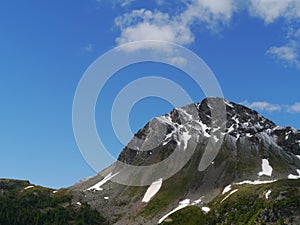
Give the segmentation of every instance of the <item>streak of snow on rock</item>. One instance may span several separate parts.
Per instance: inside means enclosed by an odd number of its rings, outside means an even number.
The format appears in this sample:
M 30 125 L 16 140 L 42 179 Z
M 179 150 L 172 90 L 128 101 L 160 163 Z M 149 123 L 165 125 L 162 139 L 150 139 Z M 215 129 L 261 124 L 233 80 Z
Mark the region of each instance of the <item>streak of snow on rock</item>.
M 184 200 L 180 202 L 179 201 L 179 206 L 174 209 L 165 215 L 159 220 L 158 224 L 162 223 L 162 222 L 172 214 L 177 211 L 186 207 L 190 205 L 190 199 L 186 199 Z
M 157 193 L 160 189 L 162 185 L 162 178 L 160 178 L 160 179 L 152 183 L 148 188 L 142 200 L 142 202 L 145 202 L 146 203 L 150 201 Z
M 225 187 L 222 193 L 222 195 L 226 193 L 231 190 L 231 185 L 229 185 Z
M 221 202 L 222 203 L 223 202 L 229 197 L 233 194 L 239 190 L 237 189 L 235 189 L 231 191 Z
M 86 190 L 102 191 L 103 189 L 100 187 L 106 183 L 115 176 L 119 174 L 119 172 L 118 172 L 114 174 L 110 173 L 103 179 L 101 181 L 87 189 Z
M 268 190 L 265 195 L 265 198 L 268 200 L 271 193 L 271 190 Z
M 264 175 L 268 176 L 271 176 L 272 174 L 273 169 L 270 165 L 268 159 L 262 159 L 262 171 L 257 174 L 260 176 Z
M 300 169 L 297 169 L 297 171 L 298 175 L 289 174 L 288 177 L 288 179 L 299 179 L 300 177 Z

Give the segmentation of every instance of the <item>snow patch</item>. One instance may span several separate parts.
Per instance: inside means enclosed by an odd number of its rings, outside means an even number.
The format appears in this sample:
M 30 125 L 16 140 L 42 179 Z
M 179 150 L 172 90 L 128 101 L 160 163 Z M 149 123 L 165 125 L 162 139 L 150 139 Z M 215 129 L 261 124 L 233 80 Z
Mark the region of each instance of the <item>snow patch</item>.
M 162 123 L 172 125 L 170 126 L 174 127 L 174 124 L 171 120 L 170 116 L 169 115 L 163 116 L 162 116 L 154 118 L 156 119 L 160 122 Z
M 239 124 L 239 120 L 237 115 L 235 115 L 232 119 L 237 123 L 235 124 Z
M 221 203 L 225 201 L 227 198 L 239 190 L 237 189 L 235 189 L 229 193 L 221 202 Z
M 54 194 L 58 192 L 56 189 L 55 191 L 51 192 Z
M 251 124 L 249 122 L 245 122 L 241 125 L 243 125 L 243 127 L 247 127 Z
M 169 141 L 169 140 L 173 135 L 174 134 L 176 133 L 177 129 L 173 129 L 172 132 L 171 132 L 168 134 L 166 136 L 163 143 L 163 146 L 167 144 Z
M 285 138 L 285 140 L 288 140 L 288 137 L 290 136 L 286 135 Z
M 277 126 L 272 130 L 276 131 L 274 130 L 282 130 L 286 128 L 281 126 Z
M 143 198 L 142 202 L 145 202 L 146 203 L 150 201 L 160 189 L 162 185 L 162 181 L 163 181 L 161 177 L 160 179 L 152 183 L 147 190 Z
M 108 182 L 108 181 L 120 173 L 118 172 L 114 174 L 113 175 L 111 171 L 106 177 L 96 184 L 91 187 L 85 190 L 103 191 L 101 190 L 104 190 L 100 187 L 103 185 Z
M 234 108 L 234 106 L 226 100 L 224 101 L 226 105 L 232 108 Z
M 300 155 L 296 155 L 296 157 L 300 159 Z
M 233 124 L 230 128 L 229 126 L 227 133 L 232 133 L 230 132 L 234 131 L 234 129 Z
M 210 209 L 209 207 L 203 207 L 201 208 L 203 212 L 204 211 L 206 213 L 207 213 L 211 210 Z
M 258 173 L 259 176 L 266 175 L 266 176 L 270 176 L 272 175 L 272 171 L 273 169 L 270 165 L 268 160 L 266 159 L 262 159 L 262 171 Z
M 217 143 L 219 140 L 220 139 L 215 136 L 213 136 L 214 141 Z
M 30 189 L 34 187 L 35 186 L 30 185 L 32 186 L 28 186 L 23 189 L 25 190 Z
M 82 205 L 81 202 L 78 202 L 75 204 L 81 206 Z
M 265 195 L 265 197 L 268 201 L 270 195 L 272 191 L 270 190 L 268 190 Z
M 189 140 L 192 136 L 187 132 L 183 132 L 182 136 L 182 140 L 184 144 L 184 150 L 187 149 L 187 145 Z
M 179 206 L 174 209 L 165 215 L 159 220 L 158 224 L 162 223 L 162 222 L 172 214 L 177 211 L 186 207 L 190 205 L 190 199 L 186 199 L 184 200 L 180 202 L 179 201 Z
M 110 198 L 108 197 L 104 197 L 105 200 L 108 200 Z
M 259 129 L 263 129 L 264 128 L 258 121 L 254 126 L 255 128 Z
M 192 204 L 193 205 L 199 204 L 202 200 L 201 199 L 205 196 L 203 196 L 199 199 L 194 201 Z
M 231 185 L 229 185 L 225 187 L 222 193 L 222 195 L 226 193 L 231 190 Z
M 188 120 L 192 120 L 193 119 L 192 115 L 191 115 L 185 110 L 181 108 L 176 108 L 177 111 L 182 112 L 185 116 L 186 118 L 187 116 Z
M 201 121 L 198 122 L 197 120 L 197 122 L 200 126 L 204 135 L 204 136 L 209 138 L 211 136 L 208 132 L 207 134 L 207 130 L 209 130 L 209 127 Z
M 238 183 L 234 183 L 238 185 L 249 184 L 253 185 L 266 184 L 275 182 L 278 180 L 268 180 L 262 181 L 258 180 L 252 181 L 247 180 L 245 181 L 240 182 Z
M 288 177 L 288 179 L 299 179 L 300 177 L 300 169 L 297 169 L 297 171 L 298 175 L 289 174 Z

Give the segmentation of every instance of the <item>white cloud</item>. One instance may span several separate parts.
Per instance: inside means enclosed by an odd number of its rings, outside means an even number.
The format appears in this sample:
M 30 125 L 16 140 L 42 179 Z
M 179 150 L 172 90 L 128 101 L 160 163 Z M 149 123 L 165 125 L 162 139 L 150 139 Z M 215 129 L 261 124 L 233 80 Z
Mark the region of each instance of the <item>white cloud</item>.
M 214 19 L 223 19 L 227 20 L 231 18 L 232 15 L 236 8 L 236 1 L 232 0 L 222 0 L 224 1 L 216 0 L 194 0 L 190 7 L 194 7 L 197 8 L 198 12 L 205 13 L 205 12 L 210 14 L 210 16 Z M 201 14 L 197 16 L 201 19 Z
M 275 104 L 264 101 L 252 102 L 244 101 L 239 104 L 241 104 L 247 106 L 247 107 L 261 111 L 271 112 L 280 111 L 284 111 L 288 113 L 300 113 L 300 102 L 297 102 L 291 105 L 285 105 Z
M 151 10 L 141 9 L 137 10 L 133 10 L 116 18 L 115 23 L 120 30 L 120 35 L 116 39 L 116 43 L 119 45 L 130 42 L 145 40 L 157 40 L 173 42 L 183 45 L 191 45 L 195 40 L 195 36 L 193 32 L 198 27 L 205 27 L 214 32 L 218 32 L 225 26 L 229 25 L 231 20 L 234 15 L 243 11 L 248 12 L 250 17 L 257 17 L 264 21 L 267 25 L 275 22 L 280 19 L 284 19 L 286 27 L 293 27 L 293 29 L 289 29 L 286 36 L 287 40 L 286 44 L 270 47 L 266 54 L 272 56 L 277 60 L 287 65 L 291 65 L 300 67 L 300 41 L 300 0 L 245 0 L 247 1 L 238 0 L 182 0 L 178 2 L 184 5 L 177 8 L 177 3 L 171 3 L 164 0 L 154 0 L 157 9 Z M 172 11 L 177 13 L 173 14 L 166 10 L 160 12 L 158 7 L 164 4 L 174 4 Z M 122 6 L 128 6 L 136 0 L 112 0 Z M 100 2 L 105 0 L 96 0 Z
M 265 53 L 267 54 L 275 57 L 277 60 L 282 62 L 287 65 L 295 65 L 299 67 L 300 65 L 299 46 L 299 44 L 298 43 L 294 41 L 290 41 L 288 44 L 280 47 L 272 47 Z
M 292 105 L 287 107 L 287 112 L 294 113 L 300 113 L 300 102 L 298 102 Z
M 119 45 L 130 42 L 145 40 L 157 40 L 173 42 L 184 45 L 192 43 L 194 39 L 194 37 L 189 28 L 183 25 L 175 19 L 170 18 L 170 17 L 167 13 L 157 12 L 153 12 L 149 10 L 142 9 L 140 10 L 134 10 L 130 13 L 116 18 L 115 23 L 121 30 L 121 35 L 115 40 Z
M 255 16 L 261 18 L 265 21 L 266 24 L 271 23 L 280 18 L 284 18 L 289 20 L 293 19 L 298 18 L 300 17 L 300 1 L 298 0 L 249 0 L 249 10 L 252 16 Z
M 274 111 L 278 111 L 282 110 L 282 107 L 280 105 L 268 103 L 269 102 L 261 101 L 249 103 L 248 101 L 245 101 L 240 104 L 244 105 L 247 106 L 247 107 L 263 111 L 273 112 Z
M 188 44 L 192 42 L 193 38 L 193 37 L 189 31 L 184 28 L 177 27 L 171 26 L 173 25 L 161 24 L 160 25 L 147 22 L 143 22 L 134 26 L 128 27 L 123 30 L 122 29 L 121 37 L 117 38 L 116 40 L 118 44 L 122 44 L 130 42 L 145 40 L 159 40 L 164 41 L 175 42 L 179 44 Z
M 219 23 L 223 24 L 229 21 L 235 9 L 233 0 L 224 0 L 220 2 L 219 0 L 192 0 L 182 12 L 172 16 L 167 13 L 163 13 L 159 11 L 152 11 L 144 9 L 134 10 L 116 18 L 115 23 L 120 29 L 121 33 L 119 37 L 115 39 L 118 45 L 134 41 L 149 40 L 159 40 L 173 42 L 184 45 L 188 45 L 194 42 L 194 36 L 190 28 L 196 23 L 199 23 L 199 21 L 207 25 L 208 28 L 215 29 Z
M 296 67 L 300 68 L 300 27 L 299 29 L 300 23 L 294 23 L 294 24 L 289 25 L 287 29 L 287 34 L 286 36 L 287 42 L 285 45 L 281 46 L 272 46 L 266 53 L 267 55 L 271 55 L 272 56 L 277 60 L 283 62 L 285 66 L 286 65 L 296 66 Z M 299 17 L 299 22 L 300 22 L 300 18 Z
M 238 8 L 236 5 L 236 1 L 232 0 L 225 0 L 221 1 L 217 0 L 192 0 L 187 6 L 186 10 L 181 13 L 178 17 L 180 19 L 181 23 L 187 26 L 192 26 L 196 24 L 201 24 L 205 26 L 210 30 L 214 31 L 218 31 L 223 25 L 228 24 L 234 13 Z
M 295 61 L 293 60 L 297 59 L 297 55 L 294 48 L 293 48 L 289 46 L 283 46 L 281 47 L 271 47 L 268 51 L 268 52 L 266 53 L 275 55 L 280 59 L 288 61 Z
M 181 0 L 187 7 L 180 11 L 175 15 L 170 15 L 167 13 L 162 13 L 157 10 L 152 11 L 143 9 L 141 10 L 133 10 L 132 12 L 118 18 L 119 24 L 123 18 L 126 21 L 127 27 L 133 26 L 137 27 L 141 27 L 144 22 L 150 22 L 148 19 L 147 14 L 152 15 L 151 23 L 152 27 L 162 25 L 154 18 L 157 16 L 164 16 L 160 22 L 164 21 L 164 24 L 185 26 L 186 30 L 190 30 L 191 26 L 198 23 L 204 23 L 209 29 L 214 29 L 220 25 L 227 24 L 235 13 L 243 11 L 245 7 L 251 16 L 258 17 L 264 20 L 266 24 L 272 23 L 279 18 L 283 18 L 288 20 L 299 19 L 300 17 L 300 0 L 248 0 L 244 1 L 238 0 Z M 130 5 L 134 0 L 114 0 L 114 2 L 119 2 L 120 6 Z M 159 6 L 165 2 L 164 0 L 155 0 L 156 4 Z M 131 17 L 131 25 L 128 20 L 128 17 Z M 139 19 L 138 21 L 134 19 L 136 15 Z M 137 26 L 137 22 L 141 23 L 141 26 Z M 143 15 L 140 14 L 142 11 Z M 104 0 L 97 0 L 102 1 Z

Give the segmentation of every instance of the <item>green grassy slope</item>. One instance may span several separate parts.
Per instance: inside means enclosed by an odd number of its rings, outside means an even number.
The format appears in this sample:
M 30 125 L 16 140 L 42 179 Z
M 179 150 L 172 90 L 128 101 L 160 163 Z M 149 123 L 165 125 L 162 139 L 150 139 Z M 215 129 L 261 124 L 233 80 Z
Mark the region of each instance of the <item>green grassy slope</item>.
M 226 200 L 222 201 L 231 191 L 220 196 L 207 206 L 212 210 L 206 214 L 198 207 L 194 206 L 185 208 L 173 214 L 166 221 L 161 224 L 166 225 L 200 225 L 205 224 L 209 225 L 214 224 L 226 225 L 233 224 L 235 225 L 240 224 L 246 225 L 259 224 L 291 224 L 300 225 L 300 180 L 281 180 L 273 183 L 258 185 L 233 185 L 231 190 L 238 189 L 238 191 L 229 196 Z M 271 194 L 266 199 L 266 193 L 271 189 Z

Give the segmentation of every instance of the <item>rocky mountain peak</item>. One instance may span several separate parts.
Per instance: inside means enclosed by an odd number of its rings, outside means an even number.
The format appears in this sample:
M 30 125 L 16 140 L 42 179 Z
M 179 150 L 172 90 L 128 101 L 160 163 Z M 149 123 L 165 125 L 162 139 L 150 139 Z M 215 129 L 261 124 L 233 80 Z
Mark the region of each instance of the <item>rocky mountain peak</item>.
M 257 185 L 270 184 L 283 179 L 300 179 L 300 132 L 292 127 L 282 127 L 278 126 L 255 111 L 244 106 L 221 98 L 206 98 L 201 102 L 174 109 L 169 113 L 155 118 L 138 131 L 119 156 L 118 161 L 95 176 L 75 185 L 72 190 L 84 193 L 84 200 L 109 218 L 116 224 L 156 224 L 160 221 L 163 221 L 178 208 L 190 206 L 204 207 L 221 196 L 229 189 L 236 187 L 220 201 L 220 204 L 245 185 Z M 157 170 L 148 168 L 161 162 L 167 162 Z M 131 170 L 123 170 L 127 165 L 132 166 Z M 171 176 L 164 176 L 166 171 Z
M 174 145 L 182 145 L 183 149 L 187 146 L 187 142 L 192 138 L 201 143 L 205 143 L 213 136 L 216 141 L 229 135 L 237 140 L 244 137 L 251 138 L 262 135 L 271 138 L 269 141 L 273 142 L 279 145 L 287 145 L 289 149 L 298 154 L 300 145 L 297 141 L 299 137 L 299 131 L 291 128 L 280 129 L 276 124 L 262 116 L 256 111 L 239 104 L 234 103 L 222 98 L 206 98 L 198 104 L 192 104 L 179 108 L 175 108 L 168 114 L 155 118 L 146 125 L 141 131 L 140 129 L 121 154 L 119 160 L 129 163 L 133 161 L 131 158 L 139 154 L 137 152 L 149 152 L 140 154 L 145 158 L 151 155 L 158 148 L 164 146 L 168 149 L 168 145 L 172 145 L 170 149 L 174 149 Z M 223 115 L 212 116 L 213 111 L 218 113 L 223 106 Z M 290 135 L 287 140 L 281 138 L 285 133 Z M 166 149 L 167 156 L 172 152 Z M 220 118 L 222 118 L 222 121 L 214 122 Z M 128 152 L 130 157 L 124 158 Z

